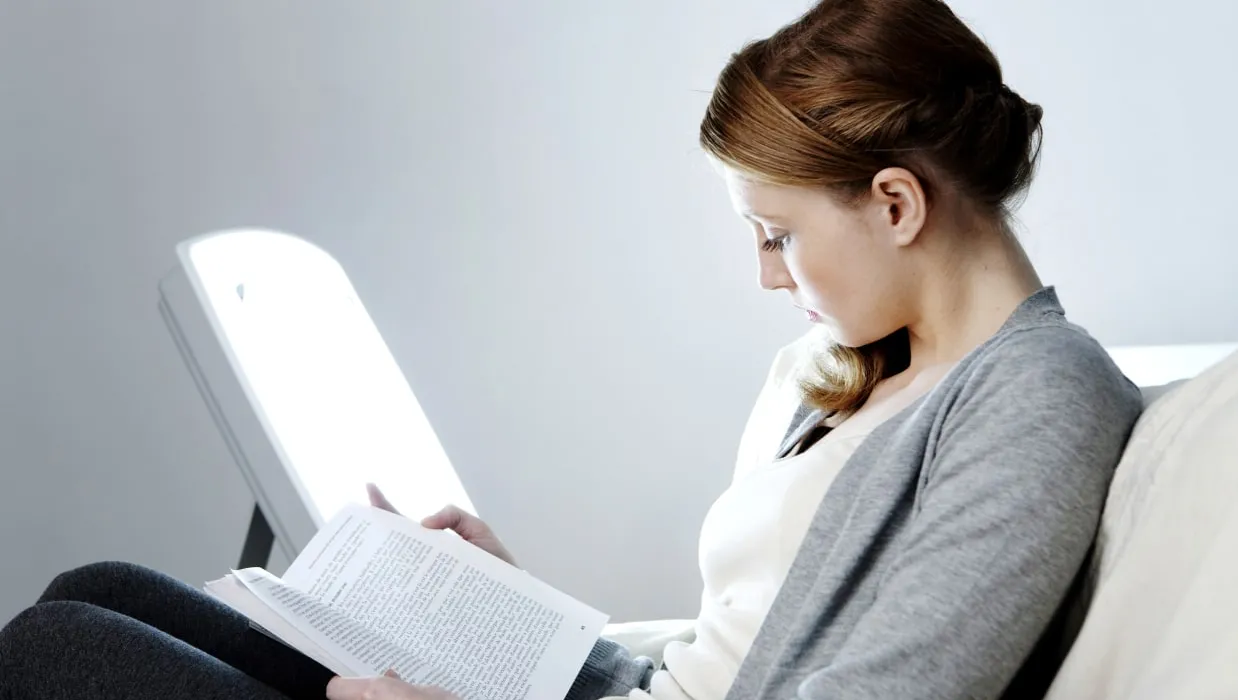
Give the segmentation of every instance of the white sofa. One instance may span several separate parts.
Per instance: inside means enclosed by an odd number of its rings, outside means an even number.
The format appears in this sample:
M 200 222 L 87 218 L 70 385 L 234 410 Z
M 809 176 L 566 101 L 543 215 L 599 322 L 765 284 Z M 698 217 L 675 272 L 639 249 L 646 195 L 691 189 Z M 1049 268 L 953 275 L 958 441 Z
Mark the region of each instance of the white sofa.
M 1112 482 L 1078 612 L 1081 626 L 1047 696 L 1052 700 L 1154 700 L 1228 700 L 1238 698 L 1238 353 L 1233 353 L 1196 376 L 1154 394 L 1138 422 Z
M 1238 352 L 1234 352 L 1192 378 L 1144 389 L 1146 409 L 1136 425 L 1112 483 L 1092 557 L 1086 566 L 1083 594 L 1070 617 L 1073 642 L 1046 698 L 1055 700 L 1238 700 Z M 692 639 L 692 620 L 661 620 L 610 625 L 604 634 L 639 654 L 658 659 L 667 641 Z

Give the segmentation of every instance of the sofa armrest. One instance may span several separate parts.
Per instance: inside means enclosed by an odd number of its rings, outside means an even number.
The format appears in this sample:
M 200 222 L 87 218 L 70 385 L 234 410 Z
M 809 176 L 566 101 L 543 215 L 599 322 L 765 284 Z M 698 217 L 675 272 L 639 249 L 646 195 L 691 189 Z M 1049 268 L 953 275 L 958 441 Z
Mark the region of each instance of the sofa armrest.
M 603 629 L 602 636 L 627 648 L 633 656 L 643 656 L 653 659 L 655 667 L 661 664 L 663 651 L 668 643 L 676 641 L 690 643 L 695 640 L 695 620 L 673 619 L 641 621 L 609 624 Z

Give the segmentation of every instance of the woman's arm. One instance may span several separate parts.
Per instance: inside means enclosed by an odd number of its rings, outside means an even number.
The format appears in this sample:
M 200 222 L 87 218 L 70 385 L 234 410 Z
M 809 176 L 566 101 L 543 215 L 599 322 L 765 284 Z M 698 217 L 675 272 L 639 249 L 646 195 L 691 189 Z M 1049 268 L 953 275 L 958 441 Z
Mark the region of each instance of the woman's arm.
M 1017 334 L 979 364 L 951 408 L 935 446 L 919 505 L 875 600 L 829 665 L 811 676 L 801 688 L 803 698 L 837 700 L 841 698 L 998 698 L 1034 647 L 1065 596 L 1092 543 L 1112 473 L 1142 406 L 1139 391 L 1114 368 L 1101 347 L 1080 332 L 1065 328 L 1039 328 Z

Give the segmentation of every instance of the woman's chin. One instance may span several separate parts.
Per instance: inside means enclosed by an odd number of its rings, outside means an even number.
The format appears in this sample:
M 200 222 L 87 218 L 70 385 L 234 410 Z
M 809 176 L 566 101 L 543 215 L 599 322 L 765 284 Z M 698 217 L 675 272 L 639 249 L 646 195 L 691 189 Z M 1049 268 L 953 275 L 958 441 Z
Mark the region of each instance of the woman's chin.
M 828 335 L 834 344 L 849 348 L 858 349 L 878 341 L 880 337 L 873 338 L 871 333 L 859 333 L 846 329 L 829 317 L 822 317 L 822 321 L 815 325 Z
M 831 341 L 835 344 L 847 347 L 860 347 L 854 343 L 855 338 L 853 334 L 848 332 L 843 328 L 831 317 L 821 315 L 820 320 L 814 322 L 814 328 L 819 329 L 823 333 L 829 336 Z

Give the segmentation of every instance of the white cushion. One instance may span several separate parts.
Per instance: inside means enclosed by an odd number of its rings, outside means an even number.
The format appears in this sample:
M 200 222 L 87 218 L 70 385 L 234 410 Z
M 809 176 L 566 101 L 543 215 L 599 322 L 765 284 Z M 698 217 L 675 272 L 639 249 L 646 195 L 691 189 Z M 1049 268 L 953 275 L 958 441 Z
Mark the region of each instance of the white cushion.
M 1189 381 L 1177 383 L 1166 392 L 1146 392 L 1151 402 L 1137 424 L 1112 483 L 1085 586 L 1090 603 L 1078 635 L 1047 696 L 1050 700 L 1107 699 L 1140 700 L 1238 698 L 1238 356 L 1236 352 Z

